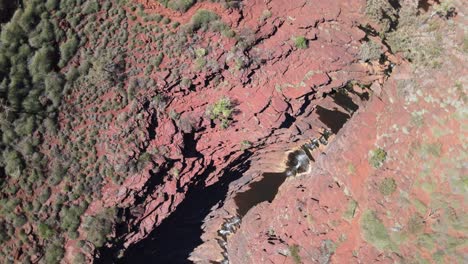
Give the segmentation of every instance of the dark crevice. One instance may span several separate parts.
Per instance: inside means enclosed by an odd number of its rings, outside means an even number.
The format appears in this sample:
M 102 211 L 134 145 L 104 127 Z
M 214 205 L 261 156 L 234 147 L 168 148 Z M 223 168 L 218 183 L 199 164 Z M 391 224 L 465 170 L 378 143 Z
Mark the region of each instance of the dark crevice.
M 150 171 L 150 178 L 146 183 L 143 191 L 136 196 L 134 204 L 131 209 L 124 209 L 120 210 L 121 214 L 118 219 L 122 219 L 115 226 L 116 233 L 115 238 L 112 243 L 112 247 L 101 247 L 96 254 L 94 259 L 94 263 L 113 263 L 112 259 L 121 251 L 124 250 L 124 243 L 125 235 L 129 233 L 138 231 L 139 224 L 134 221 L 141 216 L 138 212 L 144 212 L 143 207 L 148 196 L 154 192 L 156 188 L 164 183 L 164 179 L 175 162 L 169 159 L 162 167 L 158 167 L 158 169 Z M 164 199 L 168 201 L 168 197 L 166 193 Z
M 258 112 L 254 114 L 254 116 L 258 116 L 258 114 L 260 114 L 264 112 L 271 104 L 271 99 L 269 99 L 268 103 Z
M 149 174 L 150 172 L 150 177 L 142 191 L 135 199 L 135 201 L 134 205 L 137 206 L 143 204 L 146 200 L 146 198 L 154 192 L 156 188 L 164 183 L 165 176 L 169 174 L 169 172 L 172 168 L 175 162 L 175 160 L 169 160 L 168 158 L 162 167 L 158 167 L 155 171 L 150 169 Z
M 152 113 L 151 116 L 150 123 L 148 127 L 149 142 L 155 139 L 156 137 L 156 129 L 158 126 L 158 122 L 157 115 L 156 113 Z
M 397 10 L 399 10 L 401 8 L 400 1 L 401 0 L 388 0 L 389 3 L 392 7 L 393 8 Z
M 433 4 L 430 4 L 428 0 L 420 0 L 418 3 L 418 8 L 425 10 L 423 11 L 428 11 L 429 9 L 432 5 Z M 434 0 L 435 3 L 440 4 L 440 1 L 438 0 Z
M 299 116 L 305 113 L 306 109 L 309 109 L 309 107 L 312 101 L 312 100 L 308 97 L 312 95 L 307 95 L 305 96 L 304 97 L 304 103 L 300 108 L 298 113 L 298 117 Z
M 187 259 L 192 251 L 204 241 L 201 240 L 203 219 L 210 213 L 212 207 L 223 202 L 226 196 L 229 184 L 233 181 L 239 179 L 242 175 L 250 166 L 249 157 L 253 154 L 246 152 L 230 164 L 227 165 L 222 176 L 217 183 L 207 186 L 203 183 L 215 169 L 212 161 L 206 168 L 204 172 L 196 177 L 197 181 L 191 185 L 185 198 L 177 207 L 177 209 L 149 234 L 149 236 L 137 243 L 129 247 L 121 259 L 116 258 L 117 251 L 109 249 L 113 254 L 103 255 L 96 263 L 190 263 Z
M 335 109 L 331 110 L 324 108 L 320 106 L 317 106 L 316 111 L 319 117 L 319 120 L 324 124 L 331 130 L 333 134 L 336 134 L 343 126 L 350 117 L 351 116 L 347 114 L 339 111 Z
M 350 114 L 351 114 L 358 110 L 359 106 L 353 102 L 352 98 L 348 96 L 346 91 L 335 91 L 329 95 L 332 97 L 335 103 L 340 106 L 344 109 Z
M 195 132 L 190 132 L 192 133 L 184 133 L 183 135 L 184 147 L 183 151 L 184 155 L 184 157 L 189 158 L 193 158 L 195 157 L 200 158 L 204 156 L 201 153 L 197 151 L 196 147 L 197 143 L 197 140 L 195 140 Z
M 290 128 L 294 123 L 296 120 L 297 119 L 289 114 L 290 113 L 285 113 L 286 118 L 284 122 L 281 124 L 279 128 L 281 129 L 284 128 Z
M 379 36 L 379 32 L 372 27 L 371 25 L 367 24 L 365 25 L 358 25 L 358 28 L 366 33 L 366 36 L 362 39 L 365 41 L 369 40 L 368 36 L 372 36 L 375 37 Z

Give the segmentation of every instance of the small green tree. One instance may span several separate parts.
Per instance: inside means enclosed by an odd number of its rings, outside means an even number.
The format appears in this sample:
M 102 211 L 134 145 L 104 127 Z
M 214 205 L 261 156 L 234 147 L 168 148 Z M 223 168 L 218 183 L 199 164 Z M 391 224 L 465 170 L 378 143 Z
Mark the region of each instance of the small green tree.
M 199 30 L 204 30 L 208 29 L 208 25 L 213 21 L 215 21 L 219 19 L 220 18 L 217 14 L 207 10 L 201 9 L 195 13 L 191 19 L 190 28 L 192 32 Z
M 212 106 L 208 107 L 207 112 L 211 120 L 217 120 L 221 121 L 221 125 L 224 129 L 228 127 L 230 122 L 230 118 L 232 117 L 233 110 L 233 106 L 230 99 L 226 97 L 222 98 Z
M 81 221 L 80 217 L 83 213 L 83 210 L 79 207 L 74 205 L 69 208 L 63 207 L 60 213 L 61 219 L 61 228 L 70 232 L 73 232 L 77 230 L 79 226 Z
M 107 239 L 108 234 L 112 231 L 112 227 L 116 213 L 116 209 L 110 209 L 105 212 L 98 215 L 92 217 L 88 217 L 85 222 L 85 228 L 87 232 L 87 239 L 91 242 L 97 247 L 103 246 Z
M 41 222 L 38 226 L 38 231 L 40 236 L 44 239 L 48 239 L 55 235 L 55 232 L 53 228 L 51 228 L 48 224 Z
M 392 195 L 390 194 L 394 193 L 397 187 L 395 180 L 392 178 L 385 178 L 379 185 L 379 191 L 385 196 Z
M 79 41 L 78 37 L 74 35 L 75 36 L 70 37 L 67 41 L 60 45 L 60 50 L 61 58 L 59 62 L 59 67 L 64 67 L 77 51 L 79 43 Z
M 54 61 L 53 61 L 55 50 L 51 47 L 43 47 L 36 51 L 29 65 L 29 70 L 33 79 L 33 82 L 37 82 L 36 83 L 45 79 L 47 73 L 51 71 L 54 65 Z
M 380 168 L 383 164 L 387 157 L 387 153 L 382 148 L 378 148 L 370 152 L 370 156 L 369 161 L 370 165 L 371 165 L 375 168 Z
M 195 4 L 195 0 L 172 0 L 168 3 L 168 7 L 175 10 L 182 12 L 186 12 L 187 10 Z
M 303 36 L 297 36 L 293 38 L 294 42 L 296 47 L 300 49 L 304 49 L 308 48 L 308 40 Z
M 62 260 L 64 253 L 64 251 L 63 246 L 56 242 L 57 243 L 53 243 L 48 246 L 45 251 L 45 262 L 48 264 L 58 264 Z
M 15 178 L 19 178 L 23 169 L 24 169 L 24 162 L 22 157 L 20 153 L 14 150 L 5 150 L 3 153 L 3 157 L 5 165 L 5 171 L 8 176 Z

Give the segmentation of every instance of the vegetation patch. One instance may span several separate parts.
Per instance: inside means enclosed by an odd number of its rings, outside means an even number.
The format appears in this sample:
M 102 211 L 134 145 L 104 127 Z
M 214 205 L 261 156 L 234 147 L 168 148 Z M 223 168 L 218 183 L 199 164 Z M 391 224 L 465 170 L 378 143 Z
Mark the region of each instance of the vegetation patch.
M 300 249 L 299 245 L 295 244 L 290 246 L 289 245 L 290 256 L 292 257 L 295 264 L 299 264 L 303 263 L 300 255 L 299 254 Z
M 387 154 L 385 150 L 381 148 L 378 148 L 370 152 L 369 164 L 373 167 L 376 168 L 380 168 L 384 163 L 387 157 Z
M 115 218 L 116 214 L 116 209 L 110 209 L 106 211 L 95 216 L 89 217 L 85 221 L 84 227 L 87 231 L 87 239 L 91 242 L 97 247 L 101 247 L 107 239 L 107 236 L 111 233 L 112 229 L 113 222 Z
M 359 55 L 360 59 L 366 62 L 369 61 L 373 61 L 378 60 L 380 59 L 382 55 L 382 51 L 380 45 L 371 40 L 368 41 L 363 43 L 361 46 Z
M 189 29 L 192 33 L 193 32 L 200 30 L 205 31 L 210 28 L 209 27 L 211 23 L 220 19 L 220 17 L 215 13 L 208 10 L 200 9 L 193 16 L 189 25 Z
M 380 219 L 377 217 L 375 212 L 370 210 L 365 210 L 361 218 L 360 224 L 363 235 L 365 240 L 376 248 L 380 250 L 394 250 L 395 247 L 389 236 L 386 228 Z
M 420 145 L 418 151 L 421 157 L 423 158 L 427 158 L 431 156 L 434 157 L 438 158 L 441 156 L 442 150 L 442 144 L 439 142 L 436 142 L 432 143 L 425 143 Z
M 347 208 L 343 215 L 343 218 L 349 221 L 350 221 L 354 218 L 358 204 L 354 199 L 350 199 L 348 203 Z
M 242 151 L 249 149 L 251 146 L 252 148 L 252 144 L 251 142 L 247 140 L 243 140 L 240 145 L 242 146 L 240 147 Z
M 163 6 L 168 7 L 174 10 L 182 12 L 185 12 L 196 3 L 196 0 L 158 0 Z
M 229 126 L 232 115 L 234 109 L 232 103 L 230 99 L 226 97 L 222 98 L 212 106 L 208 107 L 207 112 L 208 116 L 213 120 L 218 120 L 221 122 L 221 126 L 222 128 L 226 128 Z
M 443 36 L 438 32 L 433 32 L 436 27 L 430 25 L 434 25 L 438 22 L 433 21 L 433 16 L 429 14 L 420 12 L 417 5 L 396 5 L 388 0 L 367 0 L 366 9 L 366 14 L 372 19 L 380 24 L 381 28 L 379 35 L 390 47 L 392 52 L 397 53 L 401 53 L 408 61 L 413 62 L 415 67 L 424 67 L 437 68 L 441 66 L 443 50 L 442 48 Z M 435 13 L 448 20 L 455 13 L 455 9 L 451 1 L 445 1 L 435 7 Z
M 303 36 L 295 36 L 297 37 L 293 37 L 294 45 L 295 43 L 296 48 L 300 49 L 304 49 L 308 48 L 308 40 Z
M 392 178 L 386 178 L 382 180 L 379 185 L 379 190 L 382 195 L 387 196 L 391 195 L 392 194 L 396 191 L 397 186 L 395 180 Z

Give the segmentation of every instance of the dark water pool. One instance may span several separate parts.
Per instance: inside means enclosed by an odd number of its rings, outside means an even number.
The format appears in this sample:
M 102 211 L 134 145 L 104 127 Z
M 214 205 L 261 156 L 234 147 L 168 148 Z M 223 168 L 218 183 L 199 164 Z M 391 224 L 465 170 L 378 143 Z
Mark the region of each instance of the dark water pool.
M 244 216 L 252 207 L 262 202 L 267 201 L 271 202 L 277 194 L 279 186 L 285 181 L 286 177 L 286 173 L 264 173 L 263 177 L 260 181 L 250 184 L 250 189 L 244 192 L 237 194 L 234 199 L 238 208 L 238 213 L 240 217 Z

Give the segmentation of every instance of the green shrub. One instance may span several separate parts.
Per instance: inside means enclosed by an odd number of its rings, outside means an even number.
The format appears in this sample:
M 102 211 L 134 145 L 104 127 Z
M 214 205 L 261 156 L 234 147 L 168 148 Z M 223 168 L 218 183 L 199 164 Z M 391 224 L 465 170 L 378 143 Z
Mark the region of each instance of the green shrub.
M 66 168 L 59 163 L 56 163 L 52 168 L 50 176 L 49 181 L 51 185 L 56 185 L 60 183 L 66 174 L 67 170 L 67 168 Z
M 42 4 L 35 2 L 37 3 L 32 3 L 25 5 L 25 7 L 18 22 L 25 32 L 29 32 L 32 31 L 39 21 L 38 20 L 39 18 L 37 13 L 35 9 L 40 10 L 39 4 L 40 5 Z
M 190 28 L 192 32 L 199 30 L 203 30 L 203 31 L 207 30 L 210 23 L 219 19 L 220 18 L 217 14 L 207 10 L 201 9 L 195 13 L 191 19 Z
M 251 142 L 247 140 L 243 140 L 240 145 L 242 146 L 240 147 L 242 151 L 243 151 L 250 148 L 251 146 L 252 148 L 252 144 Z
M 206 66 L 207 62 L 205 58 L 202 57 L 200 58 L 195 59 L 194 64 L 194 68 L 196 71 L 200 71 Z
M 367 0 L 365 12 L 367 16 L 368 16 L 375 21 L 380 23 L 382 26 L 382 30 L 385 32 L 389 31 L 391 25 L 397 18 L 398 13 L 396 9 L 392 7 L 392 6 L 388 0 Z
M 45 223 L 40 223 L 38 226 L 38 232 L 40 236 L 44 239 L 48 239 L 54 236 L 55 234 L 55 233 L 54 229 L 50 227 L 50 226 Z
M 172 0 L 168 3 L 168 7 L 175 10 L 182 12 L 186 12 L 188 9 L 194 5 L 196 1 L 194 0 Z
M 11 50 L 16 49 L 19 45 L 20 42 L 24 40 L 26 34 L 24 31 L 15 20 L 15 18 L 19 15 L 15 15 L 10 22 L 2 26 L 2 28 L 0 38 L 2 44 L 7 50 Z
M 390 195 L 395 192 L 397 186 L 395 180 L 392 178 L 385 178 L 379 185 L 379 190 L 382 195 L 386 196 Z
M 58 8 L 59 0 L 47 0 L 45 4 L 45 6 L 49 11 L 56 10 Z
M 434 6 L 434 10 L 439 16 L 444 18 L 448 18 L 453 15 L 453 14 L 455 11 L 455 7 L 453 1 L 454 0 L 443 0 L 445 1 L 441 1 L 441 3 Z
M 30 116 L 28 117 L 24 117 L 20 119 L 17 120 L 17 122 L 15 122 L 15 132 L 20 136 L 31 136 L 35 128 L 35 118 L 34 116 Z
M 51 194 L 51 189 L 48 187 L 46 187 L 42 192 L 38 198 L 39 202 L 43 204 L 50 198 Z
M 83 210 L 79 207 L 74 205 L 69 208 L 62 208 L 61 213 L 60 211 L 61 221 L 61 228 L 70 232 L 76 231 L 77 230 L 79 226 L 81 221 L 80 217 L 83 212 Z
M 294 245 L 289 246 L 290 256 L 292 257 L 295 264 L 301 264 L 302 262 L 302 260 L 299 254 L 300 248 L 298 245 L 294 244 Z
M 116 210 L 108 210 L 108 211 L 92 217 L 89 217 L 86 219 L 85 226 L 87 233 L 87 239 L 97 247 L 103 246 L 107 239 L 107 235 L 112 231 L 112 227 L 115 216 Z
M 5 150 L 3 153 L 3 157 L 5 165 L 5 171 L 8 176 L 15 178 L 19 178 L 24 168 L 24 162 L 22 157 L 20 153 L 14 150 Z
M 231 118 L 233 111 L 233 106 L 230 99 L 226 97 L 224 97 L 217 102 L 212 106 L 208 107 L 207 112 L 210 118 L 210 119 L 215 120 L 215 119 L 221 121 L 221 125 L 223 128 L 227 128 L 230 122 L 229 119 Z
M 35 114 L 43 111 L 43 105 L 42 105 L 40 100 L 39 99 L 42 93 L 43 92 L 39 89 L 31 89 L 28 94 L 22 101 L 22 108 L 27 112 L 33 114 Z
M 87 263 L 85 255 L 81 252 L 80 252 L 76 254 L 73 260 L 73 264 L 83 264 Z
M 297 48 L 301 49 L 305 49 L 308 48 L 308 40 L 303 36 L 297 36 L 293 38 L 294 43 L 296 47 Z
M 150 64 L 151 65 L 148 65 L 145 69 L 145 75 L 151 75 L 152 71 L 153 73 L 154 66 Z
M 159 67 L 163 60 L 164 56 L 164 54 L 160 53 L 153 61 L 153 65 L 158 68 L 159 68 Z
M 29 43 L 35 48 L 47 47 L 51 48 L 55 48 L 56 47 L 50 45 L 51 41 L 55 41 L 55 31 L 54 24 L 53 24 L 49 21 L 43 18 L 36 28 L 34 32 L 29 35 Z
M 0 222 L 0 245 L 9 240 L 10 238 L 10 236 L 9 236 L 7 231 L 6 228 L 5 224 L 2 222 Z
M 171 21 L 171 19 L 167 17 L 165 17 L 161 20 L 161 24 L 162 23 L 165 25 L 169 24 Z
M 366 210 L 361 217 L 360 223 L 363 234 L 365 241 L 366 241 L 378 249 L 383 250 L 393 248 L 393 244 L 388 233 L 386 228 L 379 218 L 378 219 L 374 211 Z
M 180 25 L 180 23 L 176 21 L 177 22 L 173 22 L 172 27 L 174 29 L 178 28 Z
M 13 225 L 16 227 L 20 227 L 27 223 L 27 219 L 25 215 L 21 214 L 17 215 L 15 215 L 13 219 Z
M 45 93 L 47 97 L 51 100 L 54 107 L 58 107 L 59 103 L 60 105 L 62 90 L 63 90 L 64 82 L 63 78 L 61 75 L 54 73 L 50 73 L 45 79 Z
M 358 206 L 358 202 L 353 199 L 350 199 L 348 203 L 347 208 L 343 215 L 343 218 L 349 221 L 350 221 L 354 218 L 356 211 L 356 210 Z
M 60 53 L 61 57 L 58 66 L 63 68 L 74 55 L 76 52 L 78 48 L 79 42 L 79 40 L 77 36 L 72 36 L 65 42 L 60 45 Z
M 83 10 L 83 14 L 87 15 L 92 14 L 98 12 L 100 7 L 99 6 L 99 2 L 98 4 L 97 0 L 93 0 L 91 1 L 87 1 Z
M 53 243 L 48 246 L 45 251 L 45 256 L 44 256 L 46 264 L 58 264 L 62 260 L 64 253 L 64 251 L 63 246 L 58 243 Z
M 361 45 L 360 51 L 359 55 L 360 59 L 367 62 L 368 61 L 379 60 L 382 54 L 381 48 L 378 44 L 371 40 L 369 40 Z
M 272 12 L 270 10 L 266 9 L 264 10 L 263 10 L 262 14 L 260 18 L 260 19 L 262 22 L 266 20 L 272 16 Z
M 66 80 L 71 83 L 78 79 L 80 75 L 78 69 L 76 67 L 72 66 L 73 67 L 70 67 L 66 75 Z
M 371 150 L 369 161 L 370 165 L 374 167 L 375 168 L 380 168 L 383 164 L 387 157 L 387 153 L 381 148 L 379 148 L 372 151 Z

